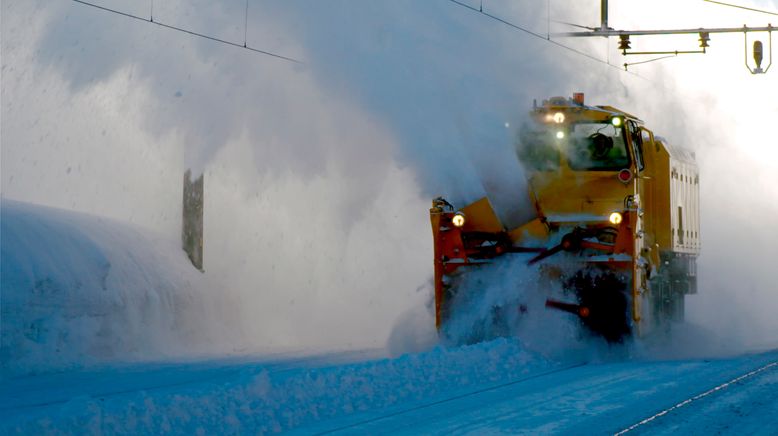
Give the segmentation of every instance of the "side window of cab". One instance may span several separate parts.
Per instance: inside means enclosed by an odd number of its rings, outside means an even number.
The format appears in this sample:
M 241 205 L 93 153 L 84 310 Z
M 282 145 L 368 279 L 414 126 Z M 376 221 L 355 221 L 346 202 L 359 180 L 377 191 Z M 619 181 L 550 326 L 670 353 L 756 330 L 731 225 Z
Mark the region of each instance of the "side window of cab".
M 642 143 L 644 147 L 646 146 L 650 146 L 650 144 L 653 144 L 655 148 L 656 153 L 657 152 L 659 151 L 659 147 L 653 140 L 653 135 L 650 131 L 645 128 L 641 128 Z
M 634 121 L 627 121 L 627 128 L 629 132 L 630 140 L 632 147 L 632 151 L 634 158 L 638 171 L 641 171 L 645 168 L 643 156 L 643 140 L 642 136 L 641 131 L 637 125 Z

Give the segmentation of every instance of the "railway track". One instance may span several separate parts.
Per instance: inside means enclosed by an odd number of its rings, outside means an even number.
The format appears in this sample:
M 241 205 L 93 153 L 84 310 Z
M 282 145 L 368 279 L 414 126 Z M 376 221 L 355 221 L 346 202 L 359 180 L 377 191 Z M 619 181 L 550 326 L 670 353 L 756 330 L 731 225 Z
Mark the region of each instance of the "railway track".
M 638 429 L 651 423 L 695 402 L 720 392 L 726 389 L 731 389 L 747 379 L 757 376 L 767 371 L 778 369 L 778 360 L 766 364 L 707 390 L 696 395 L 690 397 L 670 407 L 664 409 L 615 433 L 614 436 L 619 436 Z

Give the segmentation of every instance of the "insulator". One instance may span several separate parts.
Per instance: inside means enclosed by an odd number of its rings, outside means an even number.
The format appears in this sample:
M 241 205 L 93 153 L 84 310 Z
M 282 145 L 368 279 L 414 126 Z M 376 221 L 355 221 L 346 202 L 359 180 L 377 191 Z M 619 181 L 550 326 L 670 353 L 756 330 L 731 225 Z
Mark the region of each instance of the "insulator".
M 701 49 L 702 48 L 708 48 L 709 46 L 710 37 L 708 32 L 700 32 L 700 36 L 699 40 Z
M 763 45 L 761 41 L 757 40 L 756 40 L 753 45 L 753 54 L 755 62 L 757 65 L 757 69 L 761 69 L 761 64 L 763 60 Z
M 629 37 L 629 35 L 620 35 L 619 48 L 619 50 L 626 52 L 626 50 L 631 49 L 631 43 Z

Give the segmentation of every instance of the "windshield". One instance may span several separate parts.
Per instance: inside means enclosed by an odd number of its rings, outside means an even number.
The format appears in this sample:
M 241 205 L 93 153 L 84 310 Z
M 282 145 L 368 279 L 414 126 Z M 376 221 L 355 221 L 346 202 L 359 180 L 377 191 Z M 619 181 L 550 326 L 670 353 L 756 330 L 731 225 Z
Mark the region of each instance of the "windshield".
M 576 170 L 618 170 L 628 167 L 630 163 L 624 138 L 622 127 L 616 127 L 609 123 L 580 123 L 572 125 L 567 146 L 567 157 L 570 168 Z
M 548 171 L 555 170 L 559 167 L 560 159 L 560 152 L 557 145 L 557 141 L 554 137 L 554 132 L 546 129 L 538 130 L 531 130 L 526 126 L 520 132 L 517 147 L 517 151 L 519 159 L 527 169 L 539 171 Z
M 559 168 L 561 151 L 563 149 L 570 169 L 582 171 L 595 171 L 618 170 L 629 167 L 630 162 L 623 133 L 623 127 L 616 127 L 609 123 L 591 122 L 593 123 L 579 123 L 563 126 L 525 126 L 520 131 L 517 146 L 518 157 L 526 169 L 538 171 L 552 171 Z

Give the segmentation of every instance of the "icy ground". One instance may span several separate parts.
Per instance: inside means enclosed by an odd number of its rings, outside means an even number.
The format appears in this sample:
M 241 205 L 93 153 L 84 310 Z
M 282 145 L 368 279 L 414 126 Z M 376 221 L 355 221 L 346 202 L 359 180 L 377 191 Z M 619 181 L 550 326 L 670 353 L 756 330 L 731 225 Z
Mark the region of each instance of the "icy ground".
M 375 434 L 460 433 L 489 434 L 515 433 L 612 434 L 639 424 L 632 432 L 656 434 L 685 433 L 778 434 L 778 352 L 771 346 L 762 351 L 716 358 L 678 358 L 678 352 L 651 344 L 609 350 L 596 347 L 594 353 L 576 349 L 562 354 L 549 352 L 542 330 L 534 331 L 534 344 L 520 336 L 467 346 L 440 345 L 424 351 L 387 358 L 383 350 L 319 353 L 267 353 L 237 356 L 233 344 L 214 344 L 225 317 L 219 315 L 217 302 L 197 284 L 201 276 L 192 270 L 174 243 L 122 224 L 67 212 L 4 200 L 2 204 L 2 335 L 0 399 L 0 434 L 258 434 L 278 432 Z M 683 347 L 705 355 L 691 335 Z M 677 360 L 657 360 L 657 356 L 673 357 Z
M 356 353 L 303 358 L 128 365 L 5 379 L 0 390 L 0 434 L 160 434 L 258 434 L 287 431 L 305 434 L 332 432 L 355 434 L 502 434 L 507 433 L 612 434 L 747 373 L 778 361 L 777 351 L 726 359 L 673 361 L 592 363 L 580 362 L 552 363 L 524 351 L 515 341 L 501 340 L 453 350 L 438 348 L 428 352 L 396 358 L 349 362 L 367 357 Z M 720 432 L 735 434 L 775 434 L 778 429 L 778 368 L 773 366 L 687 404 L 633 430 L 653 434 L 709 434 Z

